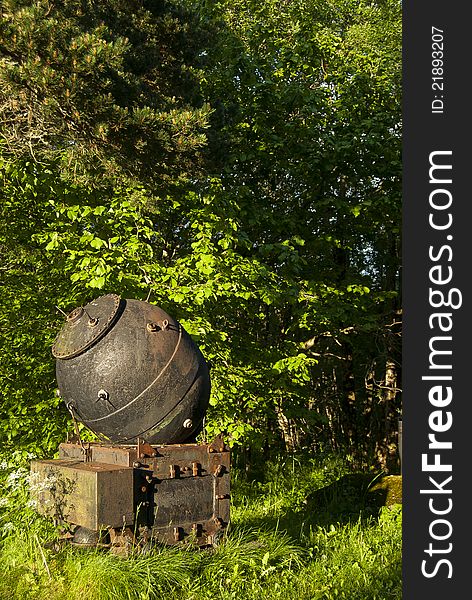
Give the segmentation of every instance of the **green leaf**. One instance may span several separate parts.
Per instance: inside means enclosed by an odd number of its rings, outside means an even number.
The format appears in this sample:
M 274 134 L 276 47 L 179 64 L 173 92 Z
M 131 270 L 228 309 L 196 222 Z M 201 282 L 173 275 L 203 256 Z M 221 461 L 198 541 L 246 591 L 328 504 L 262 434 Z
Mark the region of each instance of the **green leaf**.
M 95 237 L 90 241 L 90 245 L 94 248 L 98 249 L 102 247 L 107 245 L 105 241 L 100 238 L 96 237 Z

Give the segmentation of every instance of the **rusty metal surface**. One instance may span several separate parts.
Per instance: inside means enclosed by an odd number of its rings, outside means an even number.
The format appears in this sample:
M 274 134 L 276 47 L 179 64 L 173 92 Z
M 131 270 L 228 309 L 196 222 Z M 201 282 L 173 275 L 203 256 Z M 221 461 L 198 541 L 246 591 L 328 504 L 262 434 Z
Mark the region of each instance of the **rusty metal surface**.
M 159 307 L 141 301 L 120 299 L 115 312 L 110 303 L 116 304 L 118 296 L 107 295 L 85 306 L 87 313 L 82 314 L 80 308 L 75 310 L 58 337 L 53 351 L 56 356 L 56 375 L 60 393 L 66 404 L 84 424 L 97 433 L 102 434 L 115 443 L 136 443 L 138 438 L 150 444 L 180 443 L 193 439 L 201 429 L 210 394 L 210 378 L 206 363 L 199 349 L 179 323 Z M 94 319 L 91 307 L 94 303 L 104 311 L 94 328 L 89 324 L 88 312 Z M 90 333 L 95 327 L 103 328 L 98 337 Z
M 200 478 L 172 479 L 163 479 L 156 485 L 154 518 L 153 527 L 169 527 L 173 524 L 177 525 L 207 522 L 214 516 L 214 479 L 207 477 Z
M 66 319 L 66 323 L 57 336 L 52 348 L 53 355 L 57 358 L 65 359 L 74 357 L 83 352 L 105 335 L 112 325 L 118 313 L 120 305 L 120 297 L 114 294 L 110 294 L 101 297 L 91 302 L 84 307 L 78 307 L 69 313 Z
M 132 468 L 96 463 L 86 463 L 73 459 L 50 459 L 52 460 L 32 461 L 31 466 L 33 484 L 32 497 L 36 502 L 38 512 L 58 520 L 75 524 L 96 531 L 102 527 L 119 527 L 133 524 L 135 511 L 133 489 L 134 473 Z
M 89 460 L 95 462 L 110 465 L 118 465 L 126 467 L 132 467 L 137 458 L 137 447 L 131 448 L 116 446 L 107 446 L 96 444 L 88 444 L 89 456 Z M 84 455 L 83 451 L 80 445 L 76 443 L 61 443 L 59 447 L 59 458 L 71 458 L 79 460 L 83 459 Z
M 180 543 L 191 538 L 199 545 L 209 545 L 223 531 L 230 521 L 230 452 L 219 437 L 210 444 L 187 444 L 155 445 L 143 444 L 128 446 L 89 444 L 90 464 L 100 464 L 105 468 L 110 465 L 132 466 L 134 471 L 133 488 L 133 507 L 137 514 L 136 525 L 149 529 L 153 538 L 168 544 Z M 83 455 L 81 447 L 76 443 L 60 444 L 59 456 L 79 459 Z
M 94 548 L 99 547 L 110 547 L 110 543 L 108 531 L 103 529 L 95 530 L 88 529 L 80 526 L 74 532 L 70 541 L 71 544 L 81 548 L 88 547 Z

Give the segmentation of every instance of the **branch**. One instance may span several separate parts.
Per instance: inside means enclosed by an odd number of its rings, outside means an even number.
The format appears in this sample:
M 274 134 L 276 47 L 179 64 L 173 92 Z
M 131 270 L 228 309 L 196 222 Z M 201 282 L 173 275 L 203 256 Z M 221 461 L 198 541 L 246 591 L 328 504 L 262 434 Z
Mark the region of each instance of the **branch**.
M 307 354 L 314 357 L 332 357 L 342 361 L 346 361 L 349 360 L 349 357 L 343 357 L 332 353 L 326 352 L 328 353 L 317 353 L 312 351 L 308 351 Z
M 20 64 L 24 61 L 23 60 L 21 56 L 11 51 L 2 45 L 0 45 L 0 53 L 7 56 L 12 59 L 19 64 Z
M 334 334 L 328 331 L 317 335 L 311 338 L 303 343 L 303 349 L 308 350 L 314 346 L 320 338 L 327 337 L 332 338 L 338 346 L 342 345 L 340 341 L 336 338 Z M 345 334 L 352 333 L 356 329 L 352 326 L 350 326 L 345 328 L 338 331 L 335 335 L 341 334 Z

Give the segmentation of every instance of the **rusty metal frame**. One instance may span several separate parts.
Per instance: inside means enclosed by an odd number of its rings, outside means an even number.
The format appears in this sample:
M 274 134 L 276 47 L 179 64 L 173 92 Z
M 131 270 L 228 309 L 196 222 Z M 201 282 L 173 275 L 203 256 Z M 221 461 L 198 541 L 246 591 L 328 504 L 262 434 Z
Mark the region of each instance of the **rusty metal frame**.
M 112 500 L 114 496 L 131 494 L 134 518 L 130 519 L 129 514 L 123 521 L 123 526 L 140 533 L 146 538 L 173 545 L 192 539 L 197 545 L 203 546 L 215 543 L 230 522 L 230 452 L 220 437 L 208 444 L 187 444 L 153 445 L 140 441 L 134 445 L 90 444 L 85 455 L 82 446 L 77 443 L 62 443 L 59 447 L 59 459 L 47 461 L 36 461 L 35 469 L 41 471 L 52 466 L 58 470 L 70 468 L 88 471 L 108 472 L 106 503 L 100 496 L 94 497 L 99 486 L 91 487 L 89 492 L 81 490 L 82 494 L 89 497 L 81 498 L 80 502 L 92 514 L 92 518 L 74 515 L 69 521 L 80 527 L 89 527 L 92 522 L 95 528 L 109 527 L 111 539 L 118 540 L 122 534 L 117 525 L 116 508 Z M 124 483 L 122 472 L 132 471 L 132 483 Z M 124 492 L 123 485 L 133 488 Z M 112 473 L 122 473 L 114 479 Z

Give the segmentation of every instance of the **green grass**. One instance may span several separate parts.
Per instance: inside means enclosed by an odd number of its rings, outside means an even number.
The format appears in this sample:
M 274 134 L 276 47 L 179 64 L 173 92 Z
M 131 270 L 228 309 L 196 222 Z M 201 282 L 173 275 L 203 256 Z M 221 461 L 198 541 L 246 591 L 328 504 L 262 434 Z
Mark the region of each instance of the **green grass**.
M 3 534 L 0 550 L 0 599 L 45 600 L 215 600 L 282 599 L 305 600 L 385 600 L 401 598 L 401 505 L 379 509 L 365 491 L 376 474 L 352 473 L 346 461 L 333 457 L 315 460 L 289 459 L 263 465 L 252 475 L 232 471 L 232 523 L 226 539 L 218 548 L 209 550 L 157 548 L 148 554 L 135 553 L 125 559 L 101 550 L 79 550 L 69 546 L 55 553 L 43 543 L 54 534 L 44 521 L 34 518 L 27 507 L 21 484 L 7 487 L 0 511 L 0 530 Z

